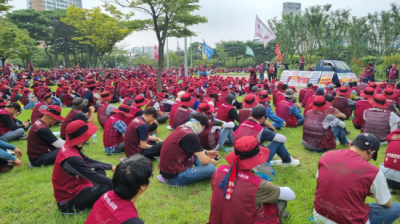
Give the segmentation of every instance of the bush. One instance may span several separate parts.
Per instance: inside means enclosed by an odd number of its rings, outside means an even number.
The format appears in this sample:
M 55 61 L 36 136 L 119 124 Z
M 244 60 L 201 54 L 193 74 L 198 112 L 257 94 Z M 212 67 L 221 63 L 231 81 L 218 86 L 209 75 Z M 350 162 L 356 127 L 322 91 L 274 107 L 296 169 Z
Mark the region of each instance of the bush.
M 383 61 L 384 61 L 383 63 L 385 67 L 386 67 L 393 64 L 394 63 L 396 63 L 398 66 L 400 63 L 400 55 L 396 55 L 394 56 L 390 56 L 384 57 Z

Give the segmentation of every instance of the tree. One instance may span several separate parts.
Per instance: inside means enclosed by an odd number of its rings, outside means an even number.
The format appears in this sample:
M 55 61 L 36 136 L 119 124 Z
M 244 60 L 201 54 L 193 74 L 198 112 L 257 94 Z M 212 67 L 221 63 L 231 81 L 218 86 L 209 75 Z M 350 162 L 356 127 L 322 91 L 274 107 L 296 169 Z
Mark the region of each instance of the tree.
M 74 37 L 71 39 L 76 40 L 81 44 L 88 46 L 88 54 L 94 53 L 95 59 L 99 58 L 102 69 L 102 75 L 104 68 L 104 62 L 108 60 L 114 46 L 118 42 L 122 40 L 130 34 L 133 30 L 132 28 L 128 28 L 128 23 L 124 21 L 127 20 L 131 17 L 131 14 L 125 16 L 112 5 L 106 5 L 106 9 L 112 16 L 102 13 L 100 8 L 98 7 L 91 9 L 87 9 L 79 8 L 74 5 L 67 8 L 67 16 L 61 19 L 61 21 L 68 25 L 72 26 L 83 36 Z M 90 55 L 87 63 L 90 68 Z M 89 46 L 94 51 L 92 52 L 89 51 Z
M 34 42 L 29 36 L 27 31 L 19 29 L 18 27 L 11 23 L 4 20 L 0 20 L 0 25 L 3 29 L 0 29 L 0 58 L 3 65 L 7 59 L 11 59 L 19 57 L 19 54 L 23 55 L 27 55 L 29 53 L 28 49 Z
M 358 18 L 354 17 L 353 16 L 349 23 L 349 26 L 346 38 L 349 51 L 350 49 L 351 59 L 356 59 L 360 58 L 365 51 L 368 45 L 368 33 L 367 18 L 365 17 Z
M 10 5 L 8 5 L 9 0 L 0 0 L 0 15 L 4 12 L 6 12 L 10 10 L 10 9 L 14 7 Z
M 122 2 L 121 0 L 113 0 L 113 2 L 123 7 L 128 7 L 143 12 L 152 18 L 141 20 L 135 20 L 132 24 L 133 27 L 141 30 L 154 30 L 158 41 L 159 60 L 158 63 L 157 86 L 157 91 L 161 91 L 161 77 L 164 61 L 164 49 L 166 37 L 185 37 L 196 36 L 195 32 L 191 31 L 188 27 L 201 23 L 205 23 L 209 21 L 206 18 L 199 15 L 190 14 L 201 7 L 197 4 L 200 0 L 160 0 L 156 1 L 152 0 L 126 0 L 126 2 Z

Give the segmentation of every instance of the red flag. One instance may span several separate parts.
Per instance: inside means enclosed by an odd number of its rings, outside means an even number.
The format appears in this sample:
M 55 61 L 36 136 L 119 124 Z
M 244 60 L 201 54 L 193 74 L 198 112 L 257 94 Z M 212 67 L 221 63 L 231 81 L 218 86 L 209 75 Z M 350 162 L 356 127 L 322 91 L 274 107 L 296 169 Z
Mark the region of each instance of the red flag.
M 277 54 L 278 58 L 277 56 L 277 61 L 282 61 L 282 54 L 280 50 L 279 44 L 277 43 L 276 45 L 275 54 Z
M 159 60 L 159 56 L 157 47 L 155 44 L 154 49 L 154 57 L 157 62 Z

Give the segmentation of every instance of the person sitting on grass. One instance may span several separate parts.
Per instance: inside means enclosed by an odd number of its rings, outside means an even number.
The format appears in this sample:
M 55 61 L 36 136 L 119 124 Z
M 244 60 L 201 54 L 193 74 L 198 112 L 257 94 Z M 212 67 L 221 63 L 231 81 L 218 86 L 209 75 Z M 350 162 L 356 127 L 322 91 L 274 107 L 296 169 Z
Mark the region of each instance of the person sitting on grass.
M 304 122 L 304 118 L 301 114 L 301 108 L 299 104 L 298 103 L 294 104 L 292 101 L 296 96 L 293 90 L 291 89 L 287 89 L 285 93 L 285 99 L 282 100 L 277 104 L 276 109 L 276 115 L 284 120 L 286 124 L 286 127 L 297 127 L 298 125 L 302 125 Z
M 30 125 L 28 121 L 22 123 L 22 125 L 18 124 L 16 119 L 15 117 L 19 115 L 21 112 L 21 106 L 17 103 L 11 103 L 8 105 L 4 107 L 6 108 L 0 109 L 0 140 L 7 142 L 9 142 L 15 140 L 22 140 L 27 139 L 27 135 L 24 133 L 24 129 L 27 129 Z
M 112 115 L 113 111 L 113 109 L 118 108 L 110 103 L 113 97 L 113 95 L 108 91 L 103 91 L 100 96 L 101 103 L 98 105 L 97 112 L 97 119 L 101 127 L 105 128 L 104 127 L 106 123 Z
M 28 145 L 27 154 L 29 158 L 30 164 L 36 167 L 45 166 L 54 164 L 57 155 L 60 148 L 64 145 L 65 141 L 57 138 L 52 132 L 49 127 L 55 123 L 63 121 L 65 119 L 61 115 L 61 107 L 54 105 L 50 105 L 47 109 L 43 109 L 39 110 L 45 115 L 40 119 L 33 123 L 29 131 L 28 136 Z
M 22 165 L 22 161 L 18 158 L 17 157 L 21 157 L 22 155 L 22 151 L 15 146 L 13 145 L 11 145 L 6 142 L 0 140 L 0 173 L 10 171 L 14 166 L 15 165 L 19 167 L 23 166 Z M 13 150 L 14 152 L 17 156 L 16 158 L 14 155 L 8 153 L 7 150 Z
M 158 115 L 157 121 L 158 123 L 162 123 L 166 122 L 167 119 L 169 119 L 169 113 L 165 113 L 162 111 L 161 110 L 161 102 L 165 100 L 165 94 L 161 92 L 158 92 L 153 98 L 147 105 L 146 108 L 150 107 L 154 107 L 157 111 Z
M 326 101 L 325 96 L 316 96 L 313 101 L 313 107 L 305 115 L 305 121 L 303 127 L 303 134 L 301 142 L 306 149 L 317 152 L 322 152 L 327 150 L 336 148 L 336 139 L 337 137 L 341 145 L 346 145 L 349 143 L 347 139 L 344 131 L 345 125 L 344 121 L 342 121 L 334 116 L 335 111 L 336 109 L 332 107 L 330 103 Z
M 137 117 L 130 122 L 126 130 L 126 136 L 130 136 L 127 138 L 125 138 L 125 154 L 127 158 L 128 158 L 136 154 L 142 154 L 146 157 L 153 160 L 155 156 L 160 156 L 160 153 L 162 145 L 163 144 L 162 139 L 152 136 L 149 136 L 149 126 L 156 121 L 158 114 L 154 107 L 148 107 L 144 112 L 142 116 Z
M 391 195 L 388 189 L 384 174 L 377 167 L 367 162 L 372 159 L 376 161 L 380 146 L 380 142 L 378 138 L 372 134 L 368 133 L 360 133 L 350 144 L 350 149 L 330 151 L 326 152 L 318 162 L 317 185 L 314 202 L 314 216 L 316 223 L 393 223 L 400 217 L 400 206 L 397 202 L 392 202 Z M 376 203 L 364 204 L 367 197 L 375 198 Z
M 196 113 L 196 111 L 189 107 L 192 105 L 193 105 L 193 98 L 188 93 L 184 93 L 181 97 L 180 101 L 178 103 L 179 107 L 176 111 L 173 118 L 174 122 L 172 128 L 177 128 L 182 125 L 189 121 L 192 115 Z
M 240 224 L 261 223 L 281 223 L 280 221 L 288 217 L 289 213 L 285 211 L 288 201 L 294 200 L 296 196 L 294 192 L 289 188 L 276 186 L 269 182 L 253 174 L 252 169 L 264 163 L 270 157 L 269 153 L 269 149 L 261 146 L 255 137 L 251 136 L 245 136 L 235 141 L 235 151 L 228 154 L 225 158 L 229 165 L 221 165 L 217 170 L 212 177 L 211 183 L 212 191 L 211 207 L 208 224 L 231 224 L 236 223 Z
M 365 89 L 360 91 L 360 96 L 361 94 L 362 99 L 357 101 L 355 105 L 353 123 L 354 128 L 356 129 L 360 129 L 364 126 L 365 122 L 364 117 L 364 112 L 369 109 L 373 107 L 370 102 L 369 99 L 373 99 L 375 93 L 374 89 L 370 87 L 366 87 Z
M 42 109 L 47 109 L 48 105 L 51 105 L 53 100 L 52 101 L 52 96 L 51 92 L 44 92 L 42 93 L 41 93 L 39 98 L 39 102 L 34 108 L 31 115 L 31 122 L 33 123 L 43 117 L 43 114 L 39 111 Z
M 66 134 L 67 138 L 64 146 L 60 149 L 55 162 L 52 177 L 52 181 L 54 193 L 58 208 L 62 214 L 73 214 L 82 212 L 87 208 L 91 208 L 96 201 L 105 193 L 111 190 L 112 186 L 112 182 L 110 178 L 106 176 L 105 170 L 115 171 L 115 167 L 111 165 L 91 159 L 82 153 L 83 145 L 97 130 L 97 126 L 91 123 L 87 123 L 81 120 L 77 120 L 71 122 L 66 129 Z
M 115 114 L 111 116 L 105 124 L 104 128 L 103 137 L 103 141 L 105 153 L 108 154 L 119 153 L 124 152 L 125 148 L 125 142 L 124 142 L 127 125 L 124 120 L 133 116 L 130 112 L 130 107 L 126 105 L 122 104 L 117 108 L 112 109 Z
M 298 166 L 300 163 L 300 161 L 292 158 L 290 154 L 284 144 L 288 141 L 284 135 L 276 133 L 275 128 L 269 122 L 265 120 L 266 109 L 261 105 L 256 105 L 252 110 L 251 115 L 246 121 L 242 123 L 239 127 L 233 134 L 235 140 L 239 139 L 244 136 L 253 136 L 262 144 L 266 141 L 270 141 L 267 147 L 269 148 L 270 154 L 267 162 L 269 162 L 273 159 L 276 153 L 282 160 L 274 160 L 274 165 L 281 165 L 285 167 L 292 166 Z
M 214 107 L 205 102 L 201 102 L 197 108 L 197 112 L 200 112 L 206 114 L 210 121 L 209 126 L 209 127 L 202 131 L 198 136 L 202 145 L 203 148 L 207 150 L 215 150 L 218 148 L 220 132 L 219 131 L 225 126 L 231 125 L 233 127 L 234 125 L 232 121 L 231 124 L 229 124 L 219 120 L 215 120 L 213 116 L 214 108 Z
M 95 108 L 92 106 L 89 107 L 89 111 L 86 115 L 83 111 L 83 109 L 87 108 L 88 101 L 87 99 L 83 99 L 80 97 L 78 97 L 73 100 L 72 105 L 72 109 L 65 118 L 64 122 L 62 123 L 60 132 L 60 136 L 64 141 L 66 138 L 66 128 L 70 122 L 77 120 L 81 120 L 88 123 L 93 123 L 94 121 L 94 116 Z
M 276 115 L 273 111 L 270 105 L 270 102 L 271 98 L 268 94 L 268 92 L 264 90 L 260 92 L 257 99 L 258 99 L 260 105 L 262 105 L 265 109 L 266 107 L 266 118 L 267 118 L 273 122 L 271 123 L 274 127 L 276 129 L 281 129 L 285 124 L 284 120 L 277 116 Z
M 222 129 L 220 133 L 219 144 L 217 150 L 220 150 L 224 145 L 225 143 L 228 147 L 232 147 L 234 142 L 233 131 L 236 126 L 237 128 L 237 125 L 233 122 L 236 121 L 239 123 L 239 116 L 237 112 L 235 107 L 233 107 L 233 105 L 236 100 L 235 95 L 231 94 L 233 93 L 228 93 L 225 102 L 222 103 L 218 108 L 218 110 L 216 118 L 217 119 L 229 124 L 233 123 L 233 126 L 229 125 L 225 125 L 223 129 Z
M 144 224 L 143 220 L 139 218 L 135 203 L 140 195 L 148 189 L 150 183 L 150 179 L 153 175 L 153 169 L 151 160 L 147 159 L 142 155 L 135 155 L 118 164 L 112 179 L 112 190 L 101 196 L 99 200 L 95 203 L 91 212 L 86 220 L 85 224 L 112 223 L 137 224 Z
M 191 120 L 175 129 L 171 133 L 163 143 L 160 154 L 160 162 L 159 166 L 161 175 L 156 177 L 163 183 L 172 186 L 183 186 L 205 179 L 210 179 L 213 173 L 215 172 L 218 161 L 214 159 L 220 156 L 217 151 L 205 151 L 202 146 L 198 136 L 203 130 L 208 128 L 209 124 L 209 118 L 203 113 L 197 113 L 192 116 Z
M 388 146 L 385 155 L 384 163 L 380 165 L 380 169 L 383 173 L 386 179 L 389 189 L 390 193 L 396 193 L 397 190 L 400 190 L 400 163 L 398 163 L 398 158 L 400 158 L 400 129 L 397 129 L 389 134 L 387 138 Z

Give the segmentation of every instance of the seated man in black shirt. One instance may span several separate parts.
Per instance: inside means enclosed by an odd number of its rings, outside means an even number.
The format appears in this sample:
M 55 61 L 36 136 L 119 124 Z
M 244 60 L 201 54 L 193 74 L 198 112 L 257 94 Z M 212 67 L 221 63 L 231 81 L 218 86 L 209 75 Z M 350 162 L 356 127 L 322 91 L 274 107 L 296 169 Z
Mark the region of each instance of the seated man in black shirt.
M 58 207 L 62 214 L 72 214 L 81 212 L 87 208 L 91 208 L 96 201 L 106 192 L 111 190 L 112 183 L 110 178 L 106 176 L 105 170 L 115 171 L 115 167 L 110 164 L 103 163 L 92 159 L 82 153 L 83 143 L 89 139 L 97 130 L 97 126 L 91 123 L 86 123 L 81 120 L 77 120 L 70 123 L 66 129 L 67 138 L 66 142 L 59 152 L 56 159 L 53 170 L 52 179 L 54 194 Z
M 220 157 L 217 151 L 205 151 L 202 146 L 198 136 L 203 130 L 208 128 L 209 124 L 209 120 L 206 114 L 202 113 L 195 113 L 190 120 L 190 121 L 178 127 L 167 137 L 162 146 L 160 156 L 160 162 L 159 167 L 161 176 L 156 176 L 162 183 L 173 186 L 183 186 L 205 179 L 210 179 L 216 170 L 216 166 L 218 162 L 215 158 Z
M 144 224 L 143 220 L 139 218 L 136 208 L 134 204 L 139 196 L 146 191 L 150 183 L 150 179 L 153 175 L 152 161 L 139 154 L 136 154 L 119 164 L 112 179 L 112 190 L 104 194 L 94 205 L 85 223 L 88 224 L 94 224 L 101 223 L 101 220 L 107 220 L 107 223 L 140 224 Z
M 24 132 L 24 129 L 27 129 L 29 126 L 29 122 L 23 122 L 22 125 L 18 124 L 16 119 L 14 117 L 18 116 L 21 112 L 21 107 L 18 103 L 14 102 L 16 103 L 11 103 L 4 108 L 0 110 L 0 140 L 7 142 L 9 142 L 15 140 L 22 140 L 27 138 L 27 136 Z
M 44 109 L 39 110 L 44 116 L 40 119 L 33 123 L 28 135 L 28 148 L 27 152 L 31 165 L 38 167 L 43 165 L 45 166 L 54 164 L 57 154 L 60 148 L 64 145 L 65 141 L 56 137 L 52 132 L 49 127 L 56 123 L 64 120 L 64 117 L 61 116 L 61 108 L 55 105 L 51 105 Z

